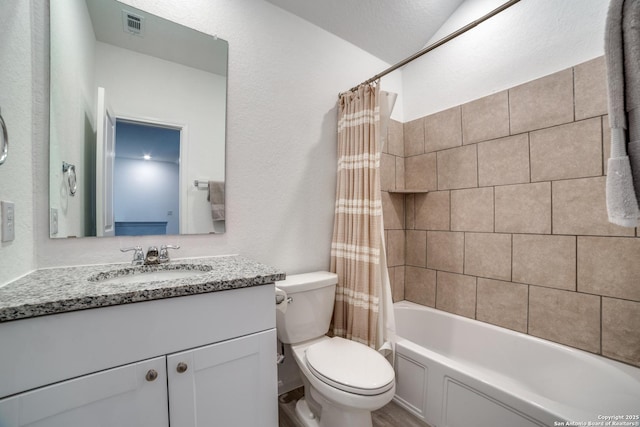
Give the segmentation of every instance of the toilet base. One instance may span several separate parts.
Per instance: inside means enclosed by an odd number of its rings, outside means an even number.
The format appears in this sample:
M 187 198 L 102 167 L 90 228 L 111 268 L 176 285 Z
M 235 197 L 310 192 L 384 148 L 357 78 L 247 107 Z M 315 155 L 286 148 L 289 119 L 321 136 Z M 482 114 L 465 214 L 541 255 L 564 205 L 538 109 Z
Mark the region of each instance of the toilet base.
M 298 418 L 305 427 L 319 427 L 318 419 L 312 412 L 307 403 L 305 398 L 303 397 L 297 401 L 295 411 Z
M 359 411 L 346 413 L 342 410 L 338 411 L 333 411 L 328 408 L 322 412 L 320 421 L 312 412 L 303 396 L 296 404 L 296 414 L 301 423 L 306 427 L 368 427 L 372 427 L 371 413 L 367 411 Z

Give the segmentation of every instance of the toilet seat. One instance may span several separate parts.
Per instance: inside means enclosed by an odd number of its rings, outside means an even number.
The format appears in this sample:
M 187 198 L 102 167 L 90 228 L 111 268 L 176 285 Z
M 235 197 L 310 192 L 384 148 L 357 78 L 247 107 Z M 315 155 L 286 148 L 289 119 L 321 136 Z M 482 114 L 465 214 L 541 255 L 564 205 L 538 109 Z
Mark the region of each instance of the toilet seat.
M 314 376 L 323 382 L 334 387 L 347 392 L 362 395 L 376 395 L 384 393 L 393 387 L 395 374 L 393 369 L 387 360 L 376 351 L 362 344 L 338 337 L 334 337 L 319 342 L 310 346 L 306 351 L 306 365 Z

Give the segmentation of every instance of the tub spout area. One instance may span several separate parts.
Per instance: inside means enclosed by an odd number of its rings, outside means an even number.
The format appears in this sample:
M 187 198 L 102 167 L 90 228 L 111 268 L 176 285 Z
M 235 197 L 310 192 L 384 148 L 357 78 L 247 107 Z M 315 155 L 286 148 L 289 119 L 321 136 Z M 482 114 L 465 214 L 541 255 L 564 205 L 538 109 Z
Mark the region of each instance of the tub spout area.
M 431 425 L 456 427 L 471 426 L 556 426 L 583 425 L 613 425 L 614 420 L 602 418 L 614 414 L 622 416 L 629 426 L 640 426 L 640 369 L 590 353 L 503 328 L 406 301 L 394 303 L 398 341 L 396 347 L 396 402 Z

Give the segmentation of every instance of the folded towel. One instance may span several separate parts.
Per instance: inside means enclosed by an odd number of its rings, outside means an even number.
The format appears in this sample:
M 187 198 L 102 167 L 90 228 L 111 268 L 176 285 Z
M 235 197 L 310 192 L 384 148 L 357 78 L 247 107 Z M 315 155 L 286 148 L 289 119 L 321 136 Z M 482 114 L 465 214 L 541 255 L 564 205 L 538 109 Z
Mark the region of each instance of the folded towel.
M 211 211 L 213 221 L 221 220 L 225 220 L 225 183 L 217 181 L 208 181 L 208 194 L 207 199 L 211 205 Z
M 605 54 L 609 107 L 609 119 L 611 130 L 611 154 L 608 165 L 606 192 L 607 209 L 610 222 L 627 227 L 636 227 L 640 218 L 640 210 L 638 203 L 640 192 L 640 153 L 636 145 L 627 147 L 628 137 L 627 130 L 637 139 L 638 120 L 634 110 L 640 101 L 638 94 L 640 87 L 640 0 L 611 0 L 607 15 L 605 35 Z M 628 117 L 628 111 L 632 111 L 632 117 Z

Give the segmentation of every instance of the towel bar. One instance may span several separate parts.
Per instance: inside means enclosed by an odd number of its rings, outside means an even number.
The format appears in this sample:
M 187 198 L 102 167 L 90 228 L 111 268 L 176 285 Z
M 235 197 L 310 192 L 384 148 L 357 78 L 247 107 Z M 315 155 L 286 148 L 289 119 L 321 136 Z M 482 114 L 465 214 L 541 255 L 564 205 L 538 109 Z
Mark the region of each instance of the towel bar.
M 1 140 L 0 141 L 0 165 L 4 163 L 8 155 L 8 148 L 9 142 L 7 129 L 3 117 L 2 119 L 1 110 L 0 108 L 0 125 L 1 129 L 0 136 Z

